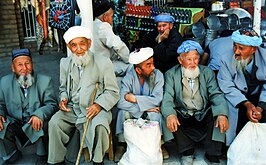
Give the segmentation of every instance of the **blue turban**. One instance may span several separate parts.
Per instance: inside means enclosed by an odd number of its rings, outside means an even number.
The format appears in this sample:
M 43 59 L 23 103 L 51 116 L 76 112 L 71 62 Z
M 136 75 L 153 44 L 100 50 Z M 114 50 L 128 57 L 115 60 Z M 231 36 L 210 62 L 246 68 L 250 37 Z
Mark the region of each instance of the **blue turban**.
M 167 22 L 174 23 L 175 21 L 174 17 L 172 16 L 168 13 L 162 13 L 154 17 L 155 24 L 156 23 L 161 22 Z
M 259 36 L 250 36 L 243 34 L 240 33 L 241 28 L 240 30 L 237 30 L 233 32 L 232 37 L 231 37 L 234 42 L 244 45 L 249 46 L 260 46 L 262 43 L 262 38 Z
M 187 40 L 185 41 L 178 47 L 177 52 L 178 54 L 182 53 L 186 53 L 192 50 L 197 50 L 197 51 L 200 55 L 203 54 L 203 50 L 201 46 L 198 42 L 190 40 Z
M 13 50 L 12 53 L 12 62 L 16 57 L 23 56 L 27 56 L 31 58 L 30 50 L 26 48 L 25 49 L 21 49 Z

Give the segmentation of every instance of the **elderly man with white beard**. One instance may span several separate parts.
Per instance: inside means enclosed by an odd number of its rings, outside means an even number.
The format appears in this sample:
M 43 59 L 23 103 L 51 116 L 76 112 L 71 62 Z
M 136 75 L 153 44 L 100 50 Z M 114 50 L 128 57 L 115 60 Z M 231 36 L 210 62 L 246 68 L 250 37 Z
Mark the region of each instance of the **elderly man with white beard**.
M 49 123 L 49 148 L 48 163 L 53 164 L 64 163 L 64 159 L 68 151 L 74 150 L 80 145 L 77 146 L 78 141 L 74 144 L 73 148 L 66 148 L 76 129 L 80 132 L 80 136 L 83 135 L 85 124 L 88 119 L 90 121 L 83 148 L 88 148 L 90 158 L 93 162 L 93 164 L 104 164 L 103 159 L 104 156 L 109 147 L 109 136 L 110 130 L 109 125 L 112 119 L 112 115 L 110 110 L 117 102 L 119 98 L 119 90 L 113 68 L 113 66 L 109 58 L 102 56 L 97 56 L 89 50 L 92 42 L 92 35 L 89 29 L 81 26 L 73 26 L 67 30 L 63 37 L 64 37 L 68 47 L 73 54 L 69 57 L 60 59 L 60 80 L 59 95 L 60 101 L 59 106 L 60 110 L 53 116 Z M 93 99 L 94 92 L 96 90 L 95 96 Z
M 175 66 L 165 73 L 165 79 L 164 94 L 161 107 L 161 111 L 166 121 L 167 126 L 176 140 L 178 153 L 182 154 L 181 161 L 181 165 L 192 165 L 194 156 L 194 144 L 197 142 L 204 141 L 205 155 L 205 159 L 207 163 L 220 163 L 219 157 L 221 154 L 222 141 L 223 143 L 225 139 L 225 132 L 229 126 L 227 118 L 228 108 L 226 101 L 223 94 L 220 90 L 217 83 L 214 72 L 209 68 L 198 64 L 200 57 L 203 51 L 200 45 L 194 41 L 188 40 L 183 42 L 176 52 L 180 54 L 178 58 L 179 64 Z
M 21 156 L 21 149 L 31 144 L 36 144 L 36 154 L 39 156 L 36 163 L 41 164 L 46 163 L 46 159 L 48 143 L 48 122 L 51 117 L 57 110 L 57 100 L 55 95 L 51 77 L 35 73 L 33 69 L 33 64 L 31 55 L 29 49 L 12 50 L 12 62 L 11 66 L 13 73 L 2 77 L 0 84 L 0 156 L 5 160 L 7 164 L 14 164 Z
M 262 38 L 252 29 L 240 29 L 233 32 L 232 36 L 234 55 L 222 57 L 221 66 L 217 76 L 219 85 L 227 100 L 229 107 L 229 116 L 230 128 L 226 134 L 226 145 L 230 145 L 236 136 L 247 122 L 249 121 L 257 123 L 258 122 L 265 122 L 266 98 L 266 78 L 265 74 L 266 68 L 266 49 L 259 46 L 262 44 Z

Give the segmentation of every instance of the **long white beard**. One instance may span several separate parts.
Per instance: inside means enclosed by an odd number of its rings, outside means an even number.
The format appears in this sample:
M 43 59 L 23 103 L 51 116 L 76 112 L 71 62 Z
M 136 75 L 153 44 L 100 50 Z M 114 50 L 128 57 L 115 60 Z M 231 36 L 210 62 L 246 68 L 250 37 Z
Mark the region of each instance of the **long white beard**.
M 28 87 L 32 86 L 33 82 L 34 84 L 34 79 L 32 75 L 33 74 L 29 74 L 25 76 L 21 75 L 17 78 L 17 81 L 20 87 L 24 88 L 28 88 Z
M 247 68 L 248 63 L 249 63 L 251 58 L 253 57 L 251 56 L 249 57 L 248 58 L 244 60 L 243 57 L 241 60 L 237 60 L 235 59 L 234 63 L 236 67 L 237 70 L 240 71 L 241 71 Z
M 148 83 L 150 87 L 154 87 L 155 83 L 155 74 L 156 73 L 152 72 L 149 77 L 148 79 Z
M 78 66 L 86 66 L 88 63 L 91 57 L 90 56 L 89 52 L 87 50 L 83 56 L 78 56 L 75 54 L 72 55 L 72 59 L 73 63 L 77 65 Z
M 198 77 L 200 73 L 199 67 L 198 66 L 193 70 L 188 69 L 182 66 L 182 73 L 184 77 L 188 78 L 192 78 L 193 79 Z

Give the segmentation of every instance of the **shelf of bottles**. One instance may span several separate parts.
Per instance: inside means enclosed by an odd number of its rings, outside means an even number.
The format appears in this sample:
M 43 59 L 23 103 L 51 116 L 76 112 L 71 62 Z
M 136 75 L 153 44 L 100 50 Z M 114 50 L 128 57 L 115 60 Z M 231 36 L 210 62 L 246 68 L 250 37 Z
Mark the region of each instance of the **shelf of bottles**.
M 126 28 L 132 30 L 147 31 L 151 31 L 157 26 L 154 22 L 154 17 L 159 14 L 162 13 L 169 13 L 174 17 L 177 24 L 190 24 L 193 22 L 192 18 L 193 14 L 192 10 L 189 8 L 166 7 L 146 6 L 136 6 L 133 4 L 126 4 L 126 8 L 125 15 L 126 13 L 125 24 Z

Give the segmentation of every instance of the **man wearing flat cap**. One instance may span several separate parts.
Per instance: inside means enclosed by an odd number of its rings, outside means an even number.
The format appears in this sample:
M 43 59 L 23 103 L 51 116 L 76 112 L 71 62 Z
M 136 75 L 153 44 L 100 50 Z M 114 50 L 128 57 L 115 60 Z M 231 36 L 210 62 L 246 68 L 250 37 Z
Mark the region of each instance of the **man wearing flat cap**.
M 46 163 L 46 159 L 48 143 L 48 121 L 57 110 L 57 100 L 55 95 L 51 77 L 35 73 L 33 69 L 33 63 L 29 49 L 12 50 L 12 61 L 11 68 L 14 73 L 2 77 L 0 83 L 0 155 L 7 164 L 14 164 L 21 156 L 21 149 L 31 144 L 36 144 L 36 154 L 39 156 L 36 163 Z
M 104 164 L 103 159 L 105 153 L 109 147 L 109 136 L 110 130 L 109 125 L 112 119 L 112 116 L 110 110 L 117 102 L 119 98 L 119 91 L 116 80 L 111 61 L 107 58 L 102 56 L 98 56 L 92 53 L 89 48 L 90 48 L 92 41 L 91 39 L 92 35 L 89 29 L 81 26 L 73 26 L 67 30 L 63 37 L 64 37 L 67 47 L 71 50 L 72 54 L 70 57 L 62 58 L 60 62 L 60 78 L 59 97 L 60 101 L 59 106 L 60 110 L 53 116 L 49 123 L 49 150 L 48 163 L 54 164 L 64 162 L 64 158 L 68 151 L 74 150 L 74 148 L 66 148 L 66 146 L 73 135 L 73 131 L 78 130 L 81 136 L 83 135 L 85 124 L 88 119 L 90 121 L 83 148 L 87 148 L 89 152 L 90 158 L 93 162 L 93 164 Z M 78 147 L 76 142 L 74 147 Z
M 114 13 L 108 0 L 95 0 L 93 3 L 93 14 L 94 18 L 93 27 L 94 29 L 93 34 L 94 38 L 93 49 L 92 51 L 97 55 L 101 55 L 110 58 L 114 66 L 115 75 L 116 75 L 119 84 L 120 86 L 120 82 L 124 76 L 131 66 L 128 61 L 129 55 L 129 50 L 125 43 L 120 39 L 120 37 L 114 34 L 112 26 L 113 24 L 113 15 Z
M 177 143 L 177 149 L 180 154 L 182 154 L 181 161 L 181 165 L 192 165 L 194 156 L 194 146 L 196 142 L 204 141 L 205 159 L 207 163 L 220 163 L 219 157 L 221 154 L 222 143 L 225 139 L 225 132 L 229 127 L 227 118 L 228 114 L 228 109 L 226 101 L 223 94 L 220 90 L 216 81 L 214 72 L 209 68 L 198 64 L 200 57 L 203 51 L 199 43 L 189 40 L 183 42 L 176 52 L 180 54 L 178 58 L 179 64 L 167 71 L 165 75 L 165 79 L 164 94 L 161 109 L 162 114 L 166 121 L 167 126 L 172 133 Z
M 265 122 L 266 108 L 266 78 L 265 74 L 266 68 L 266 49 L 259 46 L 262 44 L 262 38 L 252 29 L 240 29 L 233 32 L 232 36 L 234 53 L 229 56 L 222 57 L 221 62 L 221 66 L 217 76 L 219 85 L 223 93 L 224 93 L 229 106 L 229 117 L 230 127 L 226 134 L 226 145 L 230 145 L 236 136 L 247 122 L 250 121 L 255 123 L 260 122 Z
M 119 161 L 125 151 L 125 140 L 123 134 L 123 124 L 126 118 L 126 116 L 130 116 L 130 118 L 139 118 L 148 119 L 154 121 L 158 121 L 162 131 L 162 118 L 160 110 L 160 105 L 162 100 L 163 94 L 163 89 L 164 81 L 163 74 L 159 70 L 154 67 L 153 57 L 153 53 L 154 53 L 152 48 L 146 47 L 147 48 L 142 48 L 131 53 L 129 57 L 129 62 L 135 66 L 126 74 L 121 84 L 120 99 L 117 105 L 119 109 L 117 120 L 116 134 L 118 135 L 119 146 L 117 147 L 117 151 L 115 155 L 116 160 L 114 161 Z
M 174 25 L 175 21 L 174 17 L 167 13 L 162 13 L 156 16 L 155 16 L 154 20 L 157 25 L 157 29 L 154 30 L 148 33 L 142 37 L 141 38 L 136 45 L 137 48 L 145 47 L 149 47 L 153 48 L 154 52 L 154 61 L 155 67 L 161 71 L 163 73 L 164 73 L 169 69 L 176 65 L 178 62 L 176 59 L 178 55 L 176 51 L 183 41 L 183 39 L 177 28 Z

